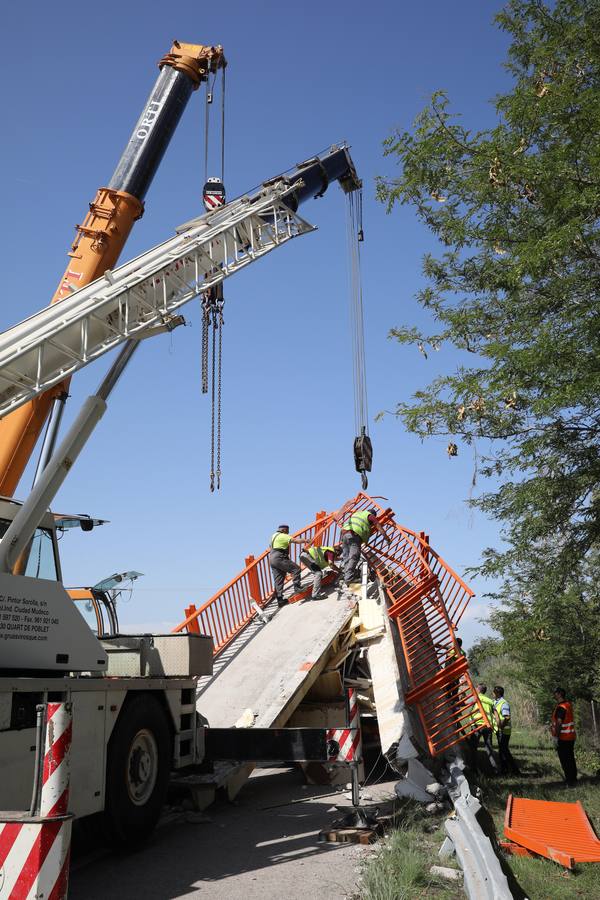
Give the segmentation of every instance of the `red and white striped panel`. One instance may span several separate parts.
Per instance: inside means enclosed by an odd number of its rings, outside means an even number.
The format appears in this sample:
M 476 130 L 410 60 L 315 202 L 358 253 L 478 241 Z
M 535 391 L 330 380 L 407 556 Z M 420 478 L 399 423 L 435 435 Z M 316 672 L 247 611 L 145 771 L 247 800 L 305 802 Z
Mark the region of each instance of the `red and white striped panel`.
M 349 688 L 347 692 L 348 704 L 348 727 L 343 729 L 328 729 L 327 734 L 327 740 L 332 740 L 337 742 L 340 748 L 339 753 L 330 759 L 339 761 L 356 762 L 362 760 L 362 750 L 359 711 L 357 693 L 353 688 Z
M 69 778 L 69 762 L 72 728 L 70 703 L 47 703 L 45 749 L 42 773 L 42 786 L 38 814 L 41 821 L 33 821 L 24 815 L 21 820 L 13 814 L 10 821 L 0 821 L 0 897 L 4 900 L 65 900 L 67 892 L 72 817 L 68 816 Z
M 346 729 L 327 729 L 326 736 L 327 741 L 334 741 L 339 745 L 339 749 L 338 753 L 328 757 L 328 761 L 351 762 L 358 761 L 359 757 L 357 753 L 360 747 L 360 732 L 354 729 L 344 728 Z
M 47 703 L 47 716 L 45 750 L 43 765 L 40 813 L 41 817 L 50 817 L 66 815 L 68 811 L 70 764 L 70 754 L 72 735 L 72 724 L 70 704 L 62 703 Z
M 225 201 L 224 197 L 218 195 L 210 194 L 204 194 L 203 199 L 206 208 L 209 212 L 219 207 L 224 205 Z
M 35 900 L 42 897 L 46 900 L 63 900 L 67 897 L 71 822 L 71 817 L 40 823 L 10 823 L 0 824 L 0 897 L 4 900 Z

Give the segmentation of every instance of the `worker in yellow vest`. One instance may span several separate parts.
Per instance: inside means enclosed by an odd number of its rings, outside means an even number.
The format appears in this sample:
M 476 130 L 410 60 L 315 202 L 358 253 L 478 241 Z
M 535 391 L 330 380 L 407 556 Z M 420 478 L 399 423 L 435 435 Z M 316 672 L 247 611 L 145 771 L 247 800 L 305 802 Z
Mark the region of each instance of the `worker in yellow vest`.
M 435 643 L 434 646 L 437 649 L 441 649 L 445 650 L 445 657 L 443 663 L 443 668 L 447 669 L 456 659 L 467 656 L 462 646 L 463 642 L 461 638 L 457 636 L 455 638 L 456 648 L 453 643 L 450 647 L 445 643 Z M 448 697 L 454 702 L 456 701 L 460 687 L 461 681 L 461 677 L 448 683 L 447 688 Z
M 571 702 L 567 700 L 565 690 L 558 686 L 553 693 L 556 705 L 552 715 L 551 732 L 557 751 L 566 782 L 569 787 L 574 787 L 577 783 L 577 768 L 574 753 L 574 749 L 576 737 L 573 709 Z
M 368 542 L 373 531 L 378 531 L 389 544 L 389 539 L 377 519 L 378 511 L 377 507 L 373 507 L 368 510 L 355 511 L 342 526 L 342 553 L 343 575 L 344 580 L 347 585 L 359 580 L 356 570 L 359 561 L 362 544 Z
M 509 744 L 512 730 L 511 709 L 510 705 L 504 694 L 504 689 L 500 684 L 493 687 L 494 699 L 494 729 L 497 736 L 500 767 L 500 774 L 510 773 L 520 776 L 521 772 L 509 749 Z
M 335 560 L 341 549 L 328 546 L 317 547 L 315 546 L 304 550 L 301 554 L 300 559 L 300 564 L 309 569 L 313 574 L 313 579 L 311 597 L 312 601 L 322 599 L 325 595 L 321 590 L 322 579 L 324 570 L 329 568 L 338 576 L 339 570 L 335 564 Z
M 277 600 L 277 605 L 281 608 L 288 603 L 283 594 L 286 574 L 291 574 L 293 578 L 294 589 L 297 594 L 301 591 L 301 569 L 294 561 L 290 559 L 289 548 L 291 544 L 306 544 L 306 539 L 295 539 L 289 536 L 289 528 L 288 524 L 282 524 L 272 536 L 270 546 L 269 562 L 271 569 Z
M 477 686 L 478 697 L 483 709 L 483 713 L 476 703 L 473 707 L 472 720 L 478 725 L 484 725 L 481 729 L 470 736 L 469 740 L 472 748 L 473 768 L 477 772 L 477 752 L 480 736 L 483 740 L 484 747 L 492 772 L 498 775 L 499 767 L 494 754 L 492 741 L 494 714 L 494 699 L 487 695 L 487 685 L 480 682 Z

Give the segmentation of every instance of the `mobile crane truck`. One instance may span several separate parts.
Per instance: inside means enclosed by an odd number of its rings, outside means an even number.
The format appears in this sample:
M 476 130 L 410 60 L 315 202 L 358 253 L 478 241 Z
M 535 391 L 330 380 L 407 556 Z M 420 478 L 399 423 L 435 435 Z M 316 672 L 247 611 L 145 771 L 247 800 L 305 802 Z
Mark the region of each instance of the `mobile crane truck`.
M 347 148 L 339 146 L 264 184 L 261 188 L 187 224 L 170 240 L 75 291 L 70 290 L 56 303 L 0 335 L 0 416 L 24 412 L 27 428 L 38 427 L 46 414 L 31 413 L 31 404 L 88 363 L 119 345 L 123 346 L 96 394 L 88 399 L 57 450 L 46 449 L 46 460 L 24 505 L 7 497 L 0 500 L 0 757 L 3 771 L 0 806 L 19 810 L 28 806 L 34 767 L 36 704 L 68 697 L 74 704 L 70 809 L 78 817 L 100 814 L 112 842 L 123 846 L 141 842 L 153 828 L 163 806 L 171 773 L 199 765 L 206 758 L 206 724 L 196 712 L 195 689 L 197 678 L 212 671 L 212 639 L 208 636 L 189 634 L 121 636 L 94 635 L 63 586 L 57 540 L 57 520 L 48 510 L 59 488 L 105 410 L 107 398 L 141 340 L 181 324 L 178 308 L 290 239 L 313 230 L 296 212 L 306 198 L 323 195 L 330 182 L 337 181 L 347 194 L 361 187 Z M 168 139 L 154 117 L 134 130 L 132 144 L 155 134 L 155 152 L 130 152 L 118 171 L 131 173 L 118 182 L 125 193 L 140 197 Z M 320 729 L 291 729 L 286 750 L 271 758 L 328 760 L 335 752 Z M 5 473 L 21 466 L 32 446 L 29 438 L 13 443 L 11 460 L 5 460 Z M 247 739 L 240 751 L 233 735 L 225 758 L 253 760 Z M 82 237 L 103 244 L 104 239 L 82 231 Z M 263 741 L 258 759 L 270 758 Z M 104 617 L 116 627 L 114 608 Z M 103 604 L 102 592 L 91 595 L 95 604 Z M 140 207 L 127 201 L 129 211 Z M 173 112 L 164 128 L 178 116 Z M 182 83 L 171 74 L 168 82 Z

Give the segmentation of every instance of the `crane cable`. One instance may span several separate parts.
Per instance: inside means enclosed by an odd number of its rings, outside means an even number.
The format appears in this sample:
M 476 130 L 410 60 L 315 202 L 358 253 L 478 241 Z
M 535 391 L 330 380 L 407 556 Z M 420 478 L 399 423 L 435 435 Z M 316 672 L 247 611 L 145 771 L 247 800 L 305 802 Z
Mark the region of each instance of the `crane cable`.
M 364 239 L 362 216 L 362 188 L 347 194 L 346 217 L 349 266 L 350 304 L 350 322 L 352 338 L 352 349 L 355 431 L 356 436 L 353 444 L 355 468 L 361 475 L 362 487 L 365 491 L 368 486 L 367 472 L 371 472 L 373 451 L 368 429 L 368 415 L 364 331 L 364 320 L 360 249 L 360 244 Z
M 211 435 L 210 458 L 210 491 L 221 488 L 221 421 L 222 399 L 222 334 L 224 322 L 223 311 L 224 303 L 222 282 L 204 293 L 201 298 L 202 318 L 202 342 L 201 357 L 202 393 L 207 394 L 209 390 L 209 333 L 212 326 L 212 339 L 210 343 L 211 393 Z M 210 138 L 210 106 L 213 101 L 214 88 L 217 76 L 215 72 L 211 86 L 207 77 L 206 86 L 205 123 L 204 143 L 205 157 L 204 182 L 208 182 L 208 173 Z M 223 184 L 225 165 L 225 69 L 223 66 L 222 70 L 221 103 L 221 139 L 220 144 L 221 182 Z

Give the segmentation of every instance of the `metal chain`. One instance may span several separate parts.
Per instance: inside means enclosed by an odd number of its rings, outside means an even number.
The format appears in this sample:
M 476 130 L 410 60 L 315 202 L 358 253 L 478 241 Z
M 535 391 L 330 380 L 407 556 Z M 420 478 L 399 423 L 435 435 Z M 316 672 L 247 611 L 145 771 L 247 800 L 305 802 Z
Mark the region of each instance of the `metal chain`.
M 212 367 L 211 404 L 211 452 L 210 475 L 210 491 L 214 493 L 215 487 L 215 354 L 216 338 L 217 322 L 213 306 L 212 313 L 212 321 L 213 325 L 212 336 Z
M 210 315 L 209 310 L 209 302 L 208 296 L 205 292 L 201 299 L 202 313 L 202 336 L 201 359 L 202 394 L 208 394 L 208 356 L 209 334 Z
M 220 490 L 221 482 L 221 421 L 222 399 L 222 335 L 224 322 L 223 311 L 223 299 L 218 303 L 218 308 L 215 314 L 218 318 L 218 329 L 219 333 L 218 340 L 218 377 L 217 386 L 217 458 L 216 479 L 217 489 Z

